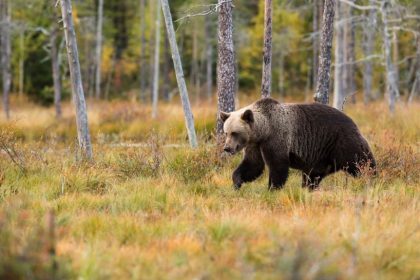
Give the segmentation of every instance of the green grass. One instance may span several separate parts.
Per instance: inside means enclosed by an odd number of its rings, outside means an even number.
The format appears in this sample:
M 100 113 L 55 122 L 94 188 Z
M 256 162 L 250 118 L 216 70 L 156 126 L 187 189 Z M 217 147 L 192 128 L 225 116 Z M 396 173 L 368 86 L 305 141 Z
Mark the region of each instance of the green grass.
M 367 108 L 361 105 L 348 107 L 348 112 L 355 120 L 373 147 L 379 166 L 379 175 L 375 179 L 365 175 L 355 180 L 340 172 L 325 179 L 318 191 L 310 192 L 301 188 L 301 175 L 293 170 L 284 190 L 267 191 L 267 175 L 237 191 L 232 189 L 231 174 L 240 161 L 240 156 L 219 160 L 214 149 L 211 133 L 214 123 L 214 106 L 204 105 L 195 112 L 201 147 L 195 151 L 188 148 L 181 109 L 163 105 L 158 121 L 148 121 L 150 108 L 123 103 L 95 104 L 90 114 L 95 157 L 92 163 L 77 163 L 74 140 L 75 132 L 70 107 L 65 106 L 65 120 L 59 121 L 51 120 L 52 111 L 24 105 L 16 114 L 20 117 L 8 123 L 0 119 L 0 144 L 14 153 L 11 159 L 4 149 L 0 153 L 0 279 L 7 279 L 318 279 L 419 279 L 420 275 L 419 166 L 420 108 L 417 103 L 408 108 L 400 108 L 392 118 L 382 104 L 374 104 Z M 48 213 L 54 213 L 54 235 L 48 234 L 52 227 L 47 222 Z M 140 146 L 114 145 L 122 143 L 144 143 Z M 51 254 L 51 246 L 55 248 L 56 254 Z

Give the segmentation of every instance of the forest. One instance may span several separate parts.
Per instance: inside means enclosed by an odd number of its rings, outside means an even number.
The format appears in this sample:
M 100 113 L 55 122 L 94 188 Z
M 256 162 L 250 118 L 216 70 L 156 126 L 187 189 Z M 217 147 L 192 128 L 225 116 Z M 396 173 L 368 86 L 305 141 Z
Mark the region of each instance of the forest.
M 0 81 L 2 97 L 0 108 L 0 279 L 420 279 L 420 222 L 418 218 L 420 197 L 420 2 L 415 0 L 8 0 L 0 0 Z M 368 144 L 376 161 L 375 169 L 358 165 L 357 177 L 344 170 L 326 177 L 315 189 L 304 187 L 305 171 L 290 168 L 287 181 L 277 185 L 270 165 L 262 149 L 259 153 L 268 169 L 259 177 L 236 184 L 235 175 L 246 160 L 247 146 L 242 153 L 230 153 L 226 148 L 231 138 L 225 120 L 256 100 L 278 100 L 279 106 L 320 105 L 335 108 L 334 113 L 351 117 Z M 317 129 L 344 136 L 346 129 L 327 128 L 332 120 Z M 244 119 L 244 113 L 240 122 L 251 129 L 258 118 Z M 297 122 L 295 130 L 305 126 L 305 122 Z M 319 120 L 315 114 L 309 120 Z

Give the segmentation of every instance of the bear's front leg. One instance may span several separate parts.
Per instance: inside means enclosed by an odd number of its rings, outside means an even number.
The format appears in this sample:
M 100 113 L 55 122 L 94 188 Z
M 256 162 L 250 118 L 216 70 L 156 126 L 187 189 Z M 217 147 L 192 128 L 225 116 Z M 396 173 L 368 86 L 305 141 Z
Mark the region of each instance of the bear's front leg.
M 250 146 L 245 149 L 245 154 L 243 160 L 236 170 L 233 173 L 232 178 L 235 189 L 239 189 L 243 183 L 253 181 L 260 177 L 263 172 L 264 168 L 264 161 L 261 154 L 260 148 L 257 146 Z
M 271 190 L 279 189 L 283 187 L 288 177 L 289 167 L 289 160 L 285 153 L 275 149 L 267 148 L 263 150 L 263 154 L 265 162 L 268 166 L 269 170 L 269 180 L 268 189 Z

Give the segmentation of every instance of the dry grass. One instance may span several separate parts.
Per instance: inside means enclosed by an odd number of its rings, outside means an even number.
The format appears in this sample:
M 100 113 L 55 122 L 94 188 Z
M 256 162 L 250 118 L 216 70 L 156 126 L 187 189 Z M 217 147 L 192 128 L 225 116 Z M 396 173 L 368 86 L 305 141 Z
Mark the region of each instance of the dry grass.
M 150 108 L 126 102 L 116 102 L 111 104 L 91 104 L 90 117 L 95 157 L 94 163 L 80 164 L 75 161 L 75 129 L 70 105 L 64 107 L 64 120 L 56 121 L 52 110 L 21 103 L 13 113 L 14 119 L 8 123 L 0 119 L 0 216 L 0 279 L 37 279 L 73 278 L 88 279 L 365 279 L 420 279 L 420 256 L 419 185 L 420 104 L 399 108 L 394 116 L 390 117 L 384 104 L 347 106 L 346 112 L 354 118 L 373 147 L 380 169 L 376 179 L 365 176 L 355 180 L 340 173 L 326 179 L 319 191 L 310 193 L 300 187 L 300 174 L 293 172 L 284 189 L 276 192 L 266 191 L 267 176 L 234 192 L 231 186 L 231 172 L 240 160 L 239 156 L 220 161 L 211 147 L 215 112 L 214 105 L 206 104 L 194 109 L 201 147 L 193 151 L 188 148 L 181 107 L 162 104 L 158 120 L 149 120 Z M 44 221 L 52 209 L 55 213 L 55 255 L 50 252 L 51 235 L 46 234 L 50 228 Z M 115 144 L 139 142 L 145 145 L 133 146 Z M 176 149 L 167 145 L 180 144 Z M 6 151 L 15 151 L 12 157 Z

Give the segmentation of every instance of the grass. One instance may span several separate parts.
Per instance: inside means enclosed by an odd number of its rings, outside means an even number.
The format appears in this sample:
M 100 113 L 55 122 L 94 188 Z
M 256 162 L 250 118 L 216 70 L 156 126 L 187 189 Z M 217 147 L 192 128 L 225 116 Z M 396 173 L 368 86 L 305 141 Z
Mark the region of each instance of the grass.
M 203 104 L 195 109 L 195 117 L 201 148 L 194 150 L 189 149 L 180 106 L 161 105 L 158 120 L 149 120 L 150 108 L 127 102 L 90 104 L 90 123 L 94 147 L 95 160 L 91 163 L 76 162 L 75 129 L 71 106 L 65 105 L 63 121 L 54 121 L 52 109 L 44 109 L 26 103 L 17 105 L 10 123 L 0 118 L 0 279 L 270 279 L 420 279 L 420 227 L 419 212 L 420 162 L 420 104 L 398 108 L 394 116 L 390 116 L 384 104 L 348 105 L 345 110 L 358 124 L 374 150 L 379 166 L 379 175 L 375 180 L 366 175 L 354 180 L 341 173 L 326 178 L 319 190 L 311 193 L 300 187 L 300 173 L 293 171 L 284 189 L 276 192 L 267 191 L 267 175 L 235 192 L 231 185 L 231 173 L 240 161 L 240 156 L 220 160 L 214 151 L 212 133 L 215 115 L 214 104 Z M 46 222 L 52 214 L 55 220 L 54 224 Z

